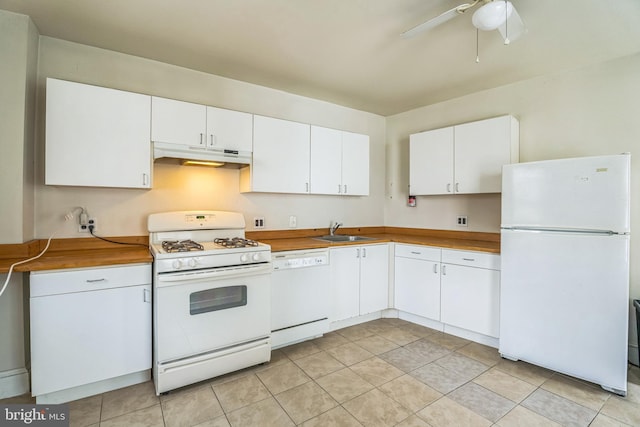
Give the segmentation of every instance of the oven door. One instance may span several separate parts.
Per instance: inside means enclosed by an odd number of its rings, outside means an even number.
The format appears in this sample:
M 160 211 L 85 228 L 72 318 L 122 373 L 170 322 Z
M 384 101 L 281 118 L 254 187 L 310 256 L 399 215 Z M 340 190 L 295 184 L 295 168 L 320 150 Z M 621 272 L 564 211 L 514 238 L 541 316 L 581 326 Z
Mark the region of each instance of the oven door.
M 270 332 L 271 296 L 270 282 L 271 264 L 260 264 L 184 272 L 162 273 L 156 275 L 154 282 L 154 320 L 155 328 L 154 332 L 157 362 L 165 362 L 231 347 L 269 336 Z

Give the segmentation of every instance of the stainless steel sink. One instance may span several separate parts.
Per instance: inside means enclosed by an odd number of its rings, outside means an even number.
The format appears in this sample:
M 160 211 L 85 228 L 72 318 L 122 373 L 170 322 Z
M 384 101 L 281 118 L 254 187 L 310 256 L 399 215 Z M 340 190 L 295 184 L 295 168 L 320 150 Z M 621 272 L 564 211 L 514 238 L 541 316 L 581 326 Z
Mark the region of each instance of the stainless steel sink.
M 365 241 L 376 240 L 376 238 L 362 236 L 354 235 L 324 235 L 326 236 L 316 237 L 315 239 L 324 241 L 329 242 L 354 242 Z

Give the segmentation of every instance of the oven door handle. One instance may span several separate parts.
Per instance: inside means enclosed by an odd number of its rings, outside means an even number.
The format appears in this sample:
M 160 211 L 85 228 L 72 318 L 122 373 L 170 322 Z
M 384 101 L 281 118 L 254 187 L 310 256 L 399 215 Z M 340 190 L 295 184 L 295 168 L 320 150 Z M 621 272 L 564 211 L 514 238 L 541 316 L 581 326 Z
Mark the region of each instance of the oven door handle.
M 215 279 L 229 277 L 234 277 L 253 276 L 261 274 L 267 274 L 271 272 L 271 263 L 265 263 L 260 265 L 248 266 L 242 266 L 204 270 L 200 270 L 184 272 L 162 273 L 157 275 L 158 282 L 175 284 L 196 281 L 200 281 L 208 279 Z

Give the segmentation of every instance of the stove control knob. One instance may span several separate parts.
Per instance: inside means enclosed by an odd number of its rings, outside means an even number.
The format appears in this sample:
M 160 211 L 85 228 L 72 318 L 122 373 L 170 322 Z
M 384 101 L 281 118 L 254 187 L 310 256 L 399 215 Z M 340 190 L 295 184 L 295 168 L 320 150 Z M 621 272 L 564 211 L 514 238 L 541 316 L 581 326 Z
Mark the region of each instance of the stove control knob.
M 182 260 L 181 259 L 177 259 L 173 261 L 172 265 L 174 269 L 178 269 L 182 268 L 183 264 Z
M 248 254 L 241 254 L 240 259 L 240 261 L 244 263 L 244 262 L 248 262 L 249 261 L 249 257 Z
M 254 253 L 252 256 L 252 260 L 255 261 L 260 261 L 261 259 L 261 254 L 259 253 Z
M 188 260 L 188 266 L 194 268 L 192 267 L 196 267 L 198 263 L 196 259 L 192 258 Z

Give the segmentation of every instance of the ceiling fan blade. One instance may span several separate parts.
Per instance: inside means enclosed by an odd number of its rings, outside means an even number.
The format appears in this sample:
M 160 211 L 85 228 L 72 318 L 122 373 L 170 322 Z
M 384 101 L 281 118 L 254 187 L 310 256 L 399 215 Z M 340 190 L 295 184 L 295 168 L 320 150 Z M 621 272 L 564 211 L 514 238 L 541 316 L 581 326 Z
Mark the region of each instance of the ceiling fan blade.
M 431 19 L 408 30 L 402 33 L 401 37 L 405 38 L 409 38 L 414 36 L 422 32 L 430 30 L 452 19 L 465 11 L 467 4 L 461 5 L 447 11 Z
M 511 14 L 504 24 L 500 25 L 498 29 L 506 44 L 516 40 L 526 33 L 527 29 L 524 23 L 519 15 L 517 11 L 514 6 Z

